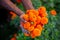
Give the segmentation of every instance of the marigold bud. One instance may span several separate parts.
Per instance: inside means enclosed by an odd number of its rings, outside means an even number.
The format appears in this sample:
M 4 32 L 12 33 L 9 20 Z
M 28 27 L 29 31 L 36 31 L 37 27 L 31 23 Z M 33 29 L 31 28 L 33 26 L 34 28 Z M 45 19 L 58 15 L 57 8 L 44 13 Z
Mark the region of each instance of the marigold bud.
M 54 10 L 52 10 L 50 11 L 51 15 L 55 16 L 56 15 L 56 11 Z

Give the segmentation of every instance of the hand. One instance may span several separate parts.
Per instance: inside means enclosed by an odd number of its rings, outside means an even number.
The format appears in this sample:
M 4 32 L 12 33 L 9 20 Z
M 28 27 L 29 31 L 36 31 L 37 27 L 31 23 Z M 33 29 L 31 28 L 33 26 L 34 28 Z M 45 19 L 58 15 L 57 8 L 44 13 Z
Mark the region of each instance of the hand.
M 20 27 L 23 33 L 25 33 L 29 34 L 29 30 L 28 32 L 27 30 L 23 28 L 22 23 L 23 22 L 28 22 L 24 20 L 23 17 L 24 14 L 23 13 L 20 17 Z

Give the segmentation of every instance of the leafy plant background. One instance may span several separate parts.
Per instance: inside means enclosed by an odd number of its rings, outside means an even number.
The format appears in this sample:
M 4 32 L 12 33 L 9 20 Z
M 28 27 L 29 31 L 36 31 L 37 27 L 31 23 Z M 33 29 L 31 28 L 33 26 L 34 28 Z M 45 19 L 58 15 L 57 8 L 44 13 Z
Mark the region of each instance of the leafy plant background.
M 17 33 L 19 35 L 15 38 L 17 38 L 17 40 L 60 40 L 60 16 L 59 18 L 60 14 L 60 0 L 31 0 L 35 9 L 37 9 L 41 6 L 45 6 L 47 10 L 48 16 L 49 21 L 47 25 L 44 26 L 44 30 L 42 32 L 41 36 L 37 37 L 33 39 L 29 37 L 24 36 L 24 35 L 20 29 Z M 10 22 L 10 25 L 13 25 L 13 23 L 16 27 L 19 26 L 20 21 L 19 23 L 20 20 L 18 16 Z M 50 13 L 50 9 L 51 10 L 54 9 L 57 11 L 57 15 L 56 16 L 52 16 Z M 17 6 L 18 7 L 25 12 L 26 11 L 21 3 L 20 4 L 16 4 Z

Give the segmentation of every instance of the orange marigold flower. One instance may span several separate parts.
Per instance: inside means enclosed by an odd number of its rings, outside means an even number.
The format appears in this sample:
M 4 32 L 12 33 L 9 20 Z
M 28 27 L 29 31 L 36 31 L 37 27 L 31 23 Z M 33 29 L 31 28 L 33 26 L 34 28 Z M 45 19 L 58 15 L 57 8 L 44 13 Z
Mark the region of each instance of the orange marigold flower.
M 25 13 L 29 14 L 30 12 L 35 15 L 38 16 L 39 14 L 40 13 L 36 10 L 27 10 L 27 12 Z
M 15 0 L 19 3 L 22 1 L 20 0 Z
M 33 11 L 34 15 L 38 16 L 39 14 L 40 13 L 36 10 Z
M 52 10 L 50 11 L 51 15 L 55 16 L 56 15 L 56 11 L 54 10 Z
M 35 38 L 36 37 L 33 33 L 29 34 L 31 35 L 31 38 Z
M 24 23 L 24 28 L 27 29 L 30 27 L 30 23 L 29 22 L 25 22 L 27 23 Z
M 41 17 L 46 17 L 48 15 L 45 11 L 45 13 L 40 14 Z
M 43 6 L 42 6 L 38 9 L 39 13 L 43 13 L 41 12 L 45 13 L 46 12 L 46 8 Z
M 39 16 L 37 16 L 37 21 L 36 21 L 38 25 L 40 23 L 41 19 L 41 17 Z
M 29 20 L 32 21 L 36 21 L 37 20 L 36 16 L 31 13 L 30 12 Z
M 14 37 L 9 40 L 16 40 L 16 37 Z
M 41 20 L 41 24 L 47 24 L 48 22 L 48 18 L 44 17 L 42 17 Z
M 40 13 L 36 10 L 32 10 L 31 12 L 35 15 L 38 16 L 39 14 Z
M 32 33 L 33 34 L 35 35 L 33 36 L 40 36 L 41 35 L 41 31 L 39 29 L 35 28 Z
M 32 14 L 34 10 L 28 10 L 27 9 L 26 14 L 30 14 L 28 13 L 32 12 Z
M 47 16 L 46 8 L 43 6 L 41 6 L 38 10 L 40 16 L 43 17 Z
M 24 14 L 23 17 L 24 20 L 28 21 L 29 19 L 27 14 Z
M 39 28 L 37 29 L 42 30 L 44 28 L 40 25 L 42 24 L 36 26 L 38 27 L 35 28 Z
M 25 36 L 30 36 L 30 34 L 24 33 Z
M 33 16 L 34 14 L 31 12 L 28 13 L 29 16 Z
M 34 30 L 34 26 L 30 26 L 28 29 L 28 31 L 33 31 Z

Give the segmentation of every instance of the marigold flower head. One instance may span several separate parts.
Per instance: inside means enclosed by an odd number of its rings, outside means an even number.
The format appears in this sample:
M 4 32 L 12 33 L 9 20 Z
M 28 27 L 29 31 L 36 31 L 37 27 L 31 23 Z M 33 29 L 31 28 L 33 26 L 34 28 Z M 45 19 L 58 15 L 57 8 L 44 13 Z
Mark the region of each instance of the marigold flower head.
M 36 29 L 37 28 L 42 31 L 43 30 L 43 26 L 42 28 L 41 24 L 37 25 Z
M 27 10 L 26 14 L 27 12 L 27 14 L 31 13 L 37 16 L 39 15 L 39 12 L 36 10 Z
M 52 10 L 50 11 L 51 15 L 55 16 L 57 14 L 55 10 Z
M 41 19 L 41 17 L 39 16 L 37 16 L 37 21 L 36 21 L 38 25 L 40 23 Z
M 27 23 L 24 23 L 24 28 L 27 29 L 30 27 L 30 23 L 29 22 L 25 22 Z
M 13 12 L 11 10 L 10 14 L 12 14 L 11 19 L 14 19 L 17 15 Z
M 46 17 L 48 15 L 45 11 L 45 13 L 40 14 L 41 17 Z
M 31 11 L 28 15 L 29 15 L 29 20 L 32 21 L 36 21 L 37 18 L 36 17 Z
M 32 33 L 33 34 L 36 36 L 40 36 L 41 35 L 41 31 L 39 29 L 35 28 Z
M 29 19 L 28 15 L 26 14 L 24 14 L 23 17 L 24 20 L 28 21 Z
M 34 30 L 34 26 L 30 26 L 28 29 L 28 31 L 33 31 Z
M 32 13 L 37 16 L 39 15 L 39 12 L 36 10 L 32 10 Z
M 43 6 L 41 6 L 38 10 L 40 16 L 43 17 L 47 16 L 46 8 Z
M 40 12 L 46 12 L 46 8 L 43 6 L 42 6 L 37 10 Z
M 31 35 L 31 38 L 35 38 L 36 37 L 33 33 L 29 34 Z
M 35 15 L 30 15 L 32 16 L 29 16 L 30 21 L 36 21 L 37 19 Z
M 47 24 L 48 22 L 48 18 L 46 17 L 42 17 L 41 20 L 41 24 Z
M 28 10 L 27 9 L 26 14 L 30 14 L 28 13 L 32 12 L 32 14 L 34 10 Z

